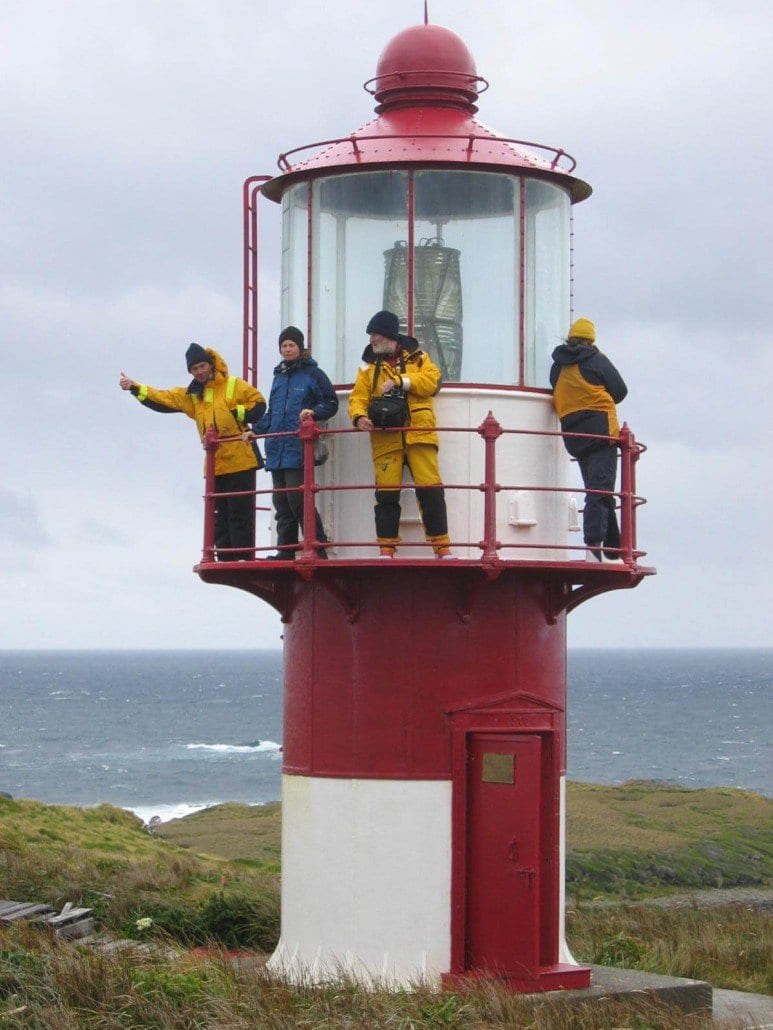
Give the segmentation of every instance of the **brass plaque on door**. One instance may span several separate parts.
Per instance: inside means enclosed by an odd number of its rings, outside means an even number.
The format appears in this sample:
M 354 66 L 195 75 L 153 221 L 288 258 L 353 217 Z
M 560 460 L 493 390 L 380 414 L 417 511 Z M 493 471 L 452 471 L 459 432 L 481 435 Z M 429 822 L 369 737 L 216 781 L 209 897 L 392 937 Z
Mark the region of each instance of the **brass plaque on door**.
M 514 754 L 483 753 L 482 782 L 514 784 L 515 758 Z

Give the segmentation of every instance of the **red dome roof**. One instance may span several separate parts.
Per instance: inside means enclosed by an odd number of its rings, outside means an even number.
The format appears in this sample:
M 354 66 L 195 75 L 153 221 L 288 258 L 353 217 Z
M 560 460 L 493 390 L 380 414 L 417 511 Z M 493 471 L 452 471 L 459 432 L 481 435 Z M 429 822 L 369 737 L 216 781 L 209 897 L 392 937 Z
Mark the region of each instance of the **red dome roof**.
M 379 59 L 375 78 L 369 84 L 380 106 L 378 111 L 400 104 L 429 100 L 458 104 L 472 111 L 479 92 L 478 84 L 485 81 L 478 77 L 474 59 L 463 40 L 449 29 L 432 23 L 409 27 L 397 34 L 385 47 Z

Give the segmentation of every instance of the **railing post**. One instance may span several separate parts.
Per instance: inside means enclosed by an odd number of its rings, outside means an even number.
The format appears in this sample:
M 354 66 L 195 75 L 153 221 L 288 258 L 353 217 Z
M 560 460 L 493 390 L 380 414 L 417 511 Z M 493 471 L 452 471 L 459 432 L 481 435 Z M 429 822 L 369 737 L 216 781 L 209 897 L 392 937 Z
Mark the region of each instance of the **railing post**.
M 209 427 L 206 431 L 204 439 L 205 459 L 205 498 L 203 552 L 203 562 L 215 562 L 215 498 L 214 494 L 215 482 L 215 462 L 216 454 L 219 444 L 219 437 L 217 432 L 213 427 Z
M 298 556 L 299 560 L 306 561 L 312 561 L 317 558 L 316 519 L 316 509 L 315 502 L 316 486 L 313 448 L 315 439 L 320 435 L 320 430 L 313 418 L 307 418 L 300 423 L 298 434 L 301 443 L 303 463 L 303 517 L 302 521 L 303 543 L 301 551 Z
M 633 456 L 635 443 L 633 434 L 625 422 L 620 431 L 621 469 L 621 557 L 626 564 L 633 564 L 633 552 L 635 545 L 636 532 L 635 525 L 635 511 L 633 487 L 634 476 L 633 467 Z
M 495 450 L 497 438 L 501 435 L 503 430 L 490 410 L 483 422 L 478 428 L 478 433 L 483 437 L 485 449 L 484 468 L 484 482 L 480 488 L 484 493 L 484 514 L 483 539 L 480 544 L 482 562 L 496 562 L 498 558 L 496 532 L 496 494 L 499 488 L 496 482 L 496 461 Z

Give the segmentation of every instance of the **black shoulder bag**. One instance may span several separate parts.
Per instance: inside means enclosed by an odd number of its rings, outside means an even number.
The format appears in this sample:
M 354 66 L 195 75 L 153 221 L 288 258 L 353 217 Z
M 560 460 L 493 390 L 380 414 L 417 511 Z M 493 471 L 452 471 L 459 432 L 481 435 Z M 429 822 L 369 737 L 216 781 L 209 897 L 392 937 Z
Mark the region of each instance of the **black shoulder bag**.
M 387 393 L 381 396 L 376 396 L 375 391 L 381 365 L 380 357 L 376 362 L 371 390 L 371 397 L 368 409 L 368 417 L 376 428 L 387 429 L 399 428 L 408 425 L 410 420 L 407 395 L 403 389 L 396 385 Z M 404 374 L 405 364 L 401 353 L 400 358 L 400 371 Z

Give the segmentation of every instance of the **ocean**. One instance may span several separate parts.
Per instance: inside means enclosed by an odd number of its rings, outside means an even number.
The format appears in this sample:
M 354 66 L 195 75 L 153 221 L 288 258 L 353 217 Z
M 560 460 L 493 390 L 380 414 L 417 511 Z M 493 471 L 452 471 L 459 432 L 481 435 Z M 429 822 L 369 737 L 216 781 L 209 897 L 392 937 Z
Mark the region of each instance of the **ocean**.
M 105 802 L 130 809 L 147 822 L 154 816 L 169 820 L 227 800 L 258 805 L 279 798 L 282 730 L 282 656 L 280 651 L 111 652 L 107 651 L 0 651 L 0 791 L 49 803 L 87 806 Z M 770 738 L 773 650 L 575 650 L 569 653 L 569 779 L 615 785 L 632 779 L 661 780 L 691 787 L 732 786 L 771 795 L 773 785 Z

